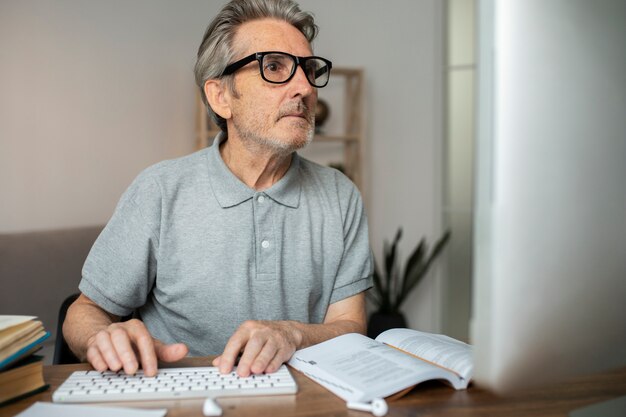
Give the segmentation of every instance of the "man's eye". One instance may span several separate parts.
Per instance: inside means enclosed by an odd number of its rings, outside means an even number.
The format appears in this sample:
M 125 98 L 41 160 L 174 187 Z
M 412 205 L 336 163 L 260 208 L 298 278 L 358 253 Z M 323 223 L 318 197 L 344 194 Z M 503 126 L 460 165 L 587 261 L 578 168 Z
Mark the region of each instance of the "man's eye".
M 274 72 L 280 71 L 282 68 L 282 67 L 281 63 L 274 61 L 275 62 L 270 62 L 266 63 L 265 67 L 265 71 Z

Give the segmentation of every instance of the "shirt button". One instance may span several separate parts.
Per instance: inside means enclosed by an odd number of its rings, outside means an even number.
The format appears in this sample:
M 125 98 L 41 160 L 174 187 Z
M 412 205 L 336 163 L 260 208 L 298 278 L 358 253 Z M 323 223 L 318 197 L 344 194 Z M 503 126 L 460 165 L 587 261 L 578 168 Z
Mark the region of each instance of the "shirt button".
M 263 248 L 268 248 L 270 245 L 269 241 L 265 240 L 261 242 L 261 244 Z
M 259 203 L 264 203 L 265 199 L 266 198 L 262 195 L 257 198 L 259 199 L 257 199 Z

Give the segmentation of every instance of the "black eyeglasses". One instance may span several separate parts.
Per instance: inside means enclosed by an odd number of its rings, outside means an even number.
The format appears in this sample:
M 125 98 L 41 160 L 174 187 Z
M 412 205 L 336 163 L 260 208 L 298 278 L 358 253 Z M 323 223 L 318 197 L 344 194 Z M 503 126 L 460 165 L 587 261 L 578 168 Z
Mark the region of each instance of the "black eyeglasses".
M 317 56 L 303 57 L 295 56 L 287 53 L 274 51 L 257 52 L 228 65 L 223 72 L 222 76 L 228 75 L 232 74 L 249 63 L 257 59 L 262 78 L 269 83 L 279 84 L 286 83 L 292 79 L 298 66 L 302 68 L 310 85 L 317 88 L 322 88 L 328 84 L 332 62 L 326 59 Z

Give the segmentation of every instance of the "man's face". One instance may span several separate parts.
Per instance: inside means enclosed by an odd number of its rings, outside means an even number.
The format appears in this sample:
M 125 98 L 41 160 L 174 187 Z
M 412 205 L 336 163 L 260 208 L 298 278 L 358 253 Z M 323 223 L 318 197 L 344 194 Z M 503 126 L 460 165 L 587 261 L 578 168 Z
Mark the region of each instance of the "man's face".
M 254 61 L 235 73 L 235 89 L 238 95 L 230 99 L 232 116 L 228 126 L 229 136 L 237 135 L 243 142 L 281 153 L 289 153 L 305 146 L 312 140 L 314 132 L 314 117 L 317 98 L 317 89 L 311 86 L 307 80 L 302 68 L 298 67 L 292 79 L 285 84 L 271 84 L 261 78 L 258 61 Z M 283 21 L 268 19 L 246 22 L 241 25 L 235 35 L 233 44 L 236 52 L 235 61 L 256 52 L 271 51 L 285 52 L 298 56 L 311 56 L 312 52 L 306 38 L 293 26 Z

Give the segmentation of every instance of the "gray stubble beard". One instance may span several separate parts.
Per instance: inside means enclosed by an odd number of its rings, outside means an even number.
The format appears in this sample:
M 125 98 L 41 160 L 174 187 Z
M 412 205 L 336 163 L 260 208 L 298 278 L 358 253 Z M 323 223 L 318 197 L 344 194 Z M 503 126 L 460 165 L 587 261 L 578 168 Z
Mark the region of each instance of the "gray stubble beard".
M 315 121 L 314 116 L 303 102 L 295 102 L 295 104 L 287 106 L 280 111 L 277 121 L 286 115 L 296 111 L 303 111 L 306 115 L 309 127 L 304 140 L 285 142 L 273 137 L 266 137 L 251 130 L 244 128 L 233 118 L 234 125 L 237 130 L 244 145 L 252 152 L 269 152 L 276 155 L 282 156 L 286 156 L 305 147 L 312 142 L 315 132 Z

